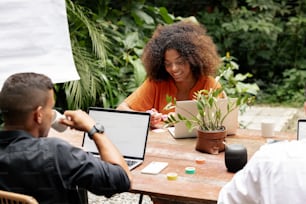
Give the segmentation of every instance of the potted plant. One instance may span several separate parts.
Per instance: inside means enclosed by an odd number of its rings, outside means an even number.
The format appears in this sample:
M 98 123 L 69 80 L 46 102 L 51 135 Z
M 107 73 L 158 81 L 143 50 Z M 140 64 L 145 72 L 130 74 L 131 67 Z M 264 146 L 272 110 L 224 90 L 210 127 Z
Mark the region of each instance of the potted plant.
M 165 122 L 166 126 L 172 125 L 179 122 L 184 122 L 187 128 L 191 131 L 195 128 L 197 129 L 197 133 L 196 150 L 203 152 L 214 154 L 217 154 L 225 149 L 224 141 L 227 134 L 223 123 L 225 119 L 229 114 L 229 113 L 238 108 L 242 105 L 249 104 L 254 98 L 251 94 L 255 95 L 259 89 L 257 85 L 243 83 L 239 80 L 243 80 L 248 76 L 239 74 L 236 79 L 233 70 L 238 68 L 236 64 L 232 61 L 233 59 L 228 53 L 226 57 L 222 58 L 223 62 L 219 74 L 216 78 L 217 82 L 221 80 L 231 80 L 230 87 L 224 86 L 223 84 L 222 88 L 198 91 L 194 94 L 194 98 L 198 111 L 196 115 L 191 113 L 186 110 L 186 115 L 178 114 L 176 115 L 170 114 Z M 227 97 L 227 109 L 225 113 L 223 113 L 218 105 L 218 101 L 221 95 L 224 95 L 225 90 L 231 93 L 236 92 L 235 97 Z M 171 97 L 167 97 L 168 104 L 164 109 L 171 109 L 175 108 L 176 100 Z M 244 86 L 244 89 L 240 88 Z
M 241 100 L 231 99 L 228 100 L 226 113 L 222 115 L 222 112 L 220 108 L 217 103 L 220 95 L 224 89 L 219 89 L 202 90 L 195 93 L 194 98 L 198 112 L 194 115 L 186 110 L 186 115 L 179 114 L 175 115 L 174 114 L 170 114 L 165 122 L 168 125 L 172 125 L 179 122 L 184 122 L 187 128 L 191 131 L 195 128 L 197 129 L 197 135 L 196 150 L 203 152 L 214 154 L 217 154 L 225 149 L 224 141 L 227 134 L 225 127 L 223 126 L 223 122 L 230 112 L 239 107 L 240 101 Z M 172 102 L 172 97 L 167 97 L 168 105 L 166 108 L 174 108 L 176 101 Z

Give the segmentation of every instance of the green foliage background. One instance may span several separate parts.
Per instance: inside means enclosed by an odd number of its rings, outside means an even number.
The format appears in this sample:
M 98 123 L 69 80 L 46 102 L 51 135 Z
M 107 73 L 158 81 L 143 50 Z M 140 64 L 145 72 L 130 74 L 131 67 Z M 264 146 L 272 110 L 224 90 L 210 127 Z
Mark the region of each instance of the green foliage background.
M 302 104 L 305 99 L 303 94 L 306 80 L 306 4 L 305 0 L 248 0 L 244 1 L 234 0 L 199 1 L 191 2 L 183 0 L 178 3 L 167 0 L 151 1 L 157 6 L 161 4 L 168 8 L 169 12 L 182 16 L 189 15 L 195 15 L 200 22 L 204 24 L 215 41 L 218 45 L 220 54 L 224 55 L 228 51 L 237 58 L 240 65 L 240 72 L 251 72 L 255 76 L 250 79 L 256 82 L 260 86 L 261 91 L 257 99 L 257 103 L 263 103 L 287 105 L 302 107 Z
M 159 8 L 145 5 L 143 1 L 128 1 L 124 2 L 118 1 L 88 1 L 82 0 L 78 1 L 66 0 L 71 41 L 75 63 L 81 80 L 56 85 L 57 107 L 64 109 L 86 109 L 90 106 L 114 107 L 130 93 L 142 83 L 145 77 L 145 71 L 139 59 L 143 48 L 146 42 L 158 24 L 166 24 L 171 23 L 176 19 L 171 15 L 167 11 L 164 7 Z
M 236 57 L 242 74 L 251 73 L 253 77 L 246 79 L 251 83 L 255 82 L 260 86 L 261 90 L 256 103 L 269 103 L 288 104 L 302 107 L 304 88 L 306 76 L 306 61 L 305 57 L 306 49 L 306 6 L 304 0 L 264 0 L 254 0 L 238 1 L 234 0 L 212 1 L 189 1 L 183 0 L 179 1 L 163 0 L 148 1 L 140 0 L 119 1 L 101 0 L 90 1 L 82 0 L 66 0 L 70 33 L 74 57 L 81 80 L 57 85 L 56 89 L 57 101 L 57 106 L 72 109 L 80 108 L 85 109 L 89 106 L 116 107 L 118 103 L 142 83 L 146 74 L 139 59 L 145 44 L 158 24 L 170 24 L 184 17 L 195 16 L 200 23 L 204 24 L 218 46 L 220 55 L 224 56 L 226 52 L 230 52 L 232 56 Z

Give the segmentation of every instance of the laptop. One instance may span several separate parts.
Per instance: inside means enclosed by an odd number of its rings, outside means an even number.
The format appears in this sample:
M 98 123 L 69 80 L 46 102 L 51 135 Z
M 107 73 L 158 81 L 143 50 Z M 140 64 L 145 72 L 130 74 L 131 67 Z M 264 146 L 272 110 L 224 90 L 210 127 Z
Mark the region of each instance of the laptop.
M 121 153 L 126 161 L 128 165 L 130 170 L 134 169 L 142 163 L 144 159 L 146 147 L 147 139 L 149 131 L 150 113 L 143 112 L 127 111 L 123 111 L 114 109 L 110 109 L 95 107 L 89 107 L 88 113 L 96 122 L 100 122 L 104 126 L 106 135 L 118 149 Z M 82 145 L 85 151 L 90 152 L 99 158 L 99 153 L 94 141 L 89 138 L 87 132 L 85 132 Z
M 299 140 L 306 139 L 306 119 L 304 119 L 300 118 L 299 120 L 298 118 L 297 129 L 297 140 Z
M 196 115 L 198 111 L 197 108 L 196 101 L 194 100 L 186 100 L 182 101 L 176 101 L 176 106 L 175 110 L 176 114 L 180 114 L 183 115 L 188 118 L 189 114 Z M 174 138 L 191 138 L 196 137 L 196 128 L 190 131 L 187 127 L 186 127 L 184 122 L 179 122 L 174 125 L 174 127 L 169 127 L 168 130 Z M 229 114 L 225 119 L 223 123 L 227 130 L 227 135 L 232 135 L 236 134 L 237 129 L 239 125 L 238 124 L 238 107 L 231 112 Z M 220 108 L 222 116 L 227 112 L 227 108 L 228 98 L 219 98 L 217 102 L 217 104 Z M 235 99 L 230 99 L 233 100 L 237 100 Z

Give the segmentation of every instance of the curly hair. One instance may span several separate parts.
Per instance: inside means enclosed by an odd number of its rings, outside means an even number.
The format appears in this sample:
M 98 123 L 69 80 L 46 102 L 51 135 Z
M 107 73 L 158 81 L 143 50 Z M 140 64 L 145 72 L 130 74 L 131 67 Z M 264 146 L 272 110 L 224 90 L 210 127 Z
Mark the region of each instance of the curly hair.
M 189 21 L 182 21 L 169 25 L 163 26 L 159 25 L 153 34 L 152 38 L 148 42 L 145 47 L 141 58 L 146 70 L 148 79 L 149 78 L 156 81 L 166 80 L 170 78 L 170 76 L 166 70 L 164 64 L 164 56 L 166 51 L 170 49 L 175 49 L 180 55 L 182 57 L 189 62 L 193 74 L 196 79 L 203 75 L 209 75 L 214 76 L 220 64 L 221 59 L 217 51 L 217 48 L 210 36 L 207 35 L 206 30 L 202 25 Z

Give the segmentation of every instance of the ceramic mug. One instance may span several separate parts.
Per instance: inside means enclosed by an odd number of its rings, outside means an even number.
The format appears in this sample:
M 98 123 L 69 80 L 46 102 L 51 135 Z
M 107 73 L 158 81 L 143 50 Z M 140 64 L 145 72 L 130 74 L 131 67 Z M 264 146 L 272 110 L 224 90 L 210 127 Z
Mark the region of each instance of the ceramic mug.
M 67 126 L 63 124 L 62 124 L 59 122 L 61 118 L 64 118 L 65 116 L 61 114 L 61 113 L 56 110 L 53 110 L 53 116 L 51 126 L 53 129 L 59 132 L 62 132 L 66 130 L 67 128 Z
M 274 127 L 275 125 L 273 121 L 263 121 L 261 124 L 261 128 L 262 136 L 265 137 L 273 137 L 274 135 Z

